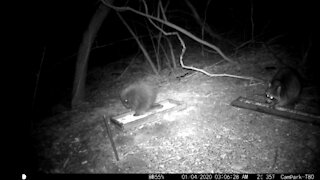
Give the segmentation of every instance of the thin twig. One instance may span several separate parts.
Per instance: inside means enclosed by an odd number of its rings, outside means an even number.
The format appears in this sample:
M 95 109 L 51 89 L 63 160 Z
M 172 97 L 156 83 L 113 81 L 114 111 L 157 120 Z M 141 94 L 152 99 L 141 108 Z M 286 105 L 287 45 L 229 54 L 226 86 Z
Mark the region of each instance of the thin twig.
M 139 15 L 144 16 L 153 20 L 157 21 L 166 25 L 182 33 L 196 41 L 205 45 L 217 51 L 223 58 L 229 62 L 234 64 L 236 62 L 225 55 L 218 47 L 211 44 L 195 36 L 186 30 L 168 21 L 165 21 L 156 17 L 150 15 L 136 10 L 130 7 L 120 7 L 114 6 L 108 3 L 103 0 L 100 1 L 104 2 L 102 3 L 109 7 L 118 11 L 131 11 Z
M 118 16 L 123 23 L 135 39 L 143 53 L 146 58 L 149 62 L 149 63 L 151 66 L 153 70 L 156 75 L 159 75 L 159 73 L 151 60 L 151 59 L 149 55 L 144 47 L 137 37 L 133 31 L 127 23 L 119 13 L 117 13 Z
M 119 159 L 116 147 L 114 143 L 113 136 L 112 138 L 112 133 L 109 126 L 109 120 L 106 119 L 105 115 L 103 115 L 103 121 L 106 127 L 107 133 L 109 138 L 111 142 L 112 147 L 114 151 L 116 158 L 117 161 L 119 161 Z
M 129 68 L 133 63 L 136 59 L 139 54 L 140 51 L 138 51 L 135 56 L 134 56 L 129 64 L 117 79 L 118 79 L 118 80 L 122 78 L 122 76 L 126 73 Z
M 255 26 L 253 18 L 253 0 L 251 0 L 251 26 L 252 24 L 251 31 L 251 39 L 254 43 L 254 28 Z
M 181 32 L 197 41 L 214 49 L 222 56 L 224 56 L 224 55 L 220 50 L 220 49 L 194 36 L 190 33 L 183 29 L 171 23 L 152 16 L 148 14 L 148 9 L 147 5 L 145 1 L 142 1 L 144 5 L 146 14 L 129 7 L 116 7 L 112 5 L 108 4 L 103 1 L 102 1 L 104 4 L 111 8 L 115 9 L 119 11 L 123 11 L 128 10 L 136 13 L 143 16 L 147 17 L 149 20 L 156 28 L 167 36 L 170 35 L 176 35 L 178 38 L 183 48 L 182 48 L 179 60 L 182 67 L 184 68 L 193 70 L 198 71 L 208 76 L 213 77 L 229 77 L 248 80 L 253 81 L 253 80 L 260 81 L 262 80 L 256 78 L 244 76 L 240 76 L 227 74 L 211 74 L 205 71 L 206 70 L 199 69 L 195 67 L 187 66 L 183 63 L 183 57 L 186 50 L 186 47 L 184 42 L 180 36 L 178 32 L 167 32 L 155 24 L 152 20 L 155 20 L 159 22 L 167 25 Z M 234 61 L 230 59 L 228 61 L 230 60 L 230 62 L 235 63 Z M 225 57 L 226 61 L 229 58 Z
M 44 59 L 45 55 L 46 47 L 44 47 L 42 55 L 42 58 L 40 64 L 39 70 L 36 76 L 37 76 L 36 81 L 35 89 L 34 91 L 32 105 L 32 110 L 34 110 L 34 108 L 36 100 L 35 101 L 36 97 L 36 96 L 38 89 L 39 80 L 42 68 L 42 66 Z

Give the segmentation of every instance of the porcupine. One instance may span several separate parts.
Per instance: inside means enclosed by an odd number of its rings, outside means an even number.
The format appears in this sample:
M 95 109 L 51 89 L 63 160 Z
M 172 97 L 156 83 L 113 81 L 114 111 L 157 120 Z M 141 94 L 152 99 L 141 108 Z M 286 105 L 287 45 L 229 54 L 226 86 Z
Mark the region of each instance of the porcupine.
M 128 109 L 135 111 L 134 117 L 135 116 L 137 116 L 142 115 L 148 111 L 154 108 L 158 108 L 162 107 L 162 105 L 155 103 L 155 102 L 157 95 L 157 91 L 156 87 L 148 83 L 144 82 L 137 82 L 130 85 L 121 91 L 120 95 L 120 99 L 123 105 Z
M 270 82 L 266 91 L 267 100 L 270 104 L 272 102 L 274 105 L 279 106 L 288 106 L 288 107 L 292 106 L 296 103 L 299 98 L 300 92 L 301 94 L 302 87 L 299 74 L 297 71 L 291 68 L 286 67 L 284 68 L 279 69 Z

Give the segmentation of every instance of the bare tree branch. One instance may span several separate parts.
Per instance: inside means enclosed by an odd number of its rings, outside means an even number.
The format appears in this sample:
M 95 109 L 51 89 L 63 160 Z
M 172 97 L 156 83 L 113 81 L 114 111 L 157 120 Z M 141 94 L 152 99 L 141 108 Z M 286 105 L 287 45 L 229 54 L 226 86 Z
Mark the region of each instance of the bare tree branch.
M 152 68 L 155 74 L 158 75 L 158 72 L 156 68 L 151 60 L 150 56 L 149 55 L 146 50 L 137 37 L 130 27 L 118 12 L 117 14 L 118 16 L 123 23 L 129 31 L 134 38 L 138 44 L 144 55 L 148 61 Z
M 231 63 L 235 64 L 236 62 L 228 57 L 217 47 L 205 41 L 200 39 L 192 34 L 186 30 L 168 21 L 165 21 L 156 17 L 150 15 L 136 10 L 130 7 L 117 7 L 105 2 L 104 0 L 101 1 L 107 6 L 118 11 L 131 11 L 139 15 L 146 17 L 164 24 L 182 33 L 196 41 L 205 45 L 210 48 L 214 49 L 216 51 L 226 60 Z

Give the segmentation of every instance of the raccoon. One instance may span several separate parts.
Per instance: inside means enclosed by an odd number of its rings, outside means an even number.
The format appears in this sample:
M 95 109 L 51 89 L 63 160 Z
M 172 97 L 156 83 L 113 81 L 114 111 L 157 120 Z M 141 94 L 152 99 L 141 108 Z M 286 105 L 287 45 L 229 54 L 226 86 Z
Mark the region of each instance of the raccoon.
M 267 101 L 267 102 L 272 103 L 277 106 L 289 106 L 287 107 L 294 106 L 294 105 L 297 101 L 301 92 L 302 87 L 300 79 L 298 72 L 293 69 L 286 67 L 287 68 L 283 68 L 279 69 L 270 82 L 266 91 Z
M 143 82 L 139 82 L 132 84 L 127 87 L 121 91 L 120 95 L 120 99 L 123 105 L 128 109 L 135 111 L 134 117 L 135 116 L 137 116 L 142 115 L 148 111 L 154 108 L 158 108 L 162 107 L 162 105 L 155 103 L 155 102 L 157 95 L 157 89 L 153 85 Z

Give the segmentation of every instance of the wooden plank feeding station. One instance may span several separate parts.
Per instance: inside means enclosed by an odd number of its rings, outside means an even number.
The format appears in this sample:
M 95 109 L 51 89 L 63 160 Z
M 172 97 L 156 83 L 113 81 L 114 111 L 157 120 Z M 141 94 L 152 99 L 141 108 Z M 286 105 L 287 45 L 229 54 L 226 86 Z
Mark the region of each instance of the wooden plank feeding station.
M 281 117 L 289 119 L 296 120 L 317 125 L 320 125 L 320 117 L 319 115 L 315 115 L 304 112 L 286 108 L 282 107 L 277 107 L 273 108 L 268 104 L 259 102 L 242 97 L 240 97 L 230 103 L 233 106 L 248 109 L 256 111 Z
M 138 116 L 133 116 L 134 112 L 133 111 L 129 112 L 113 117 L 111 117 L 111 121 L 119 128 L 123 130 L 131 129 L 132 128 L 137 127 L 145 123 L 149 123 L 154 121 L 156 119 L 151 117 L 156 114 L 161 112 L 178 111 L 185 108 L 185 104 L 179 101 L 174 100 L 170 99 L 168 99 L 157 103 L 163 106 L 162 107 L 157 109 L 154 109 L 142 115 Z

